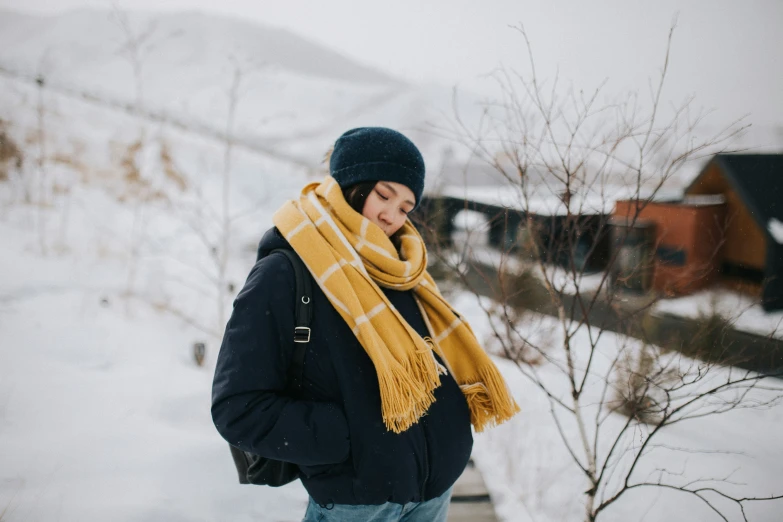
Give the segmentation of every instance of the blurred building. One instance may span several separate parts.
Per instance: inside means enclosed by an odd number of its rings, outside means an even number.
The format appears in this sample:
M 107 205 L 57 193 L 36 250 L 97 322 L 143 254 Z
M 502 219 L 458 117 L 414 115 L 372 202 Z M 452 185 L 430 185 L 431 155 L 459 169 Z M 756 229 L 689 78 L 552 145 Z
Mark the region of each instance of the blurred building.
M 725 239 L 721 264 L 721 272 L 725 278 L 747 283 L 756 287 L 765 309 L 783 309 L 783 154 L 719 154 L 713 158 L 685 191 L 689 195 L 722 195 L 726 201 Z
M 766 310 L 783 309 L 783 154 L 719 154 L 710 160 L 685 191 L 684 198 L 655 201 L 620 200 L 616 203 L 614 213 L 615 236 L 624 235 L 633 239 L 627 249 L 635 247 L 639 272 L 649 272 L 652 288 L 666 295 L 678 295 L 692 292 L 709 285 L 719 279 L 758 296 Z M 636 241 L 640 237 L 654 238 L 650 241 Z M 649 258 L 651 266 L 643 265 Z M 641 229 L 650 231 L 646 236 Z M 616 239 L 616 244 L 625 245 Z
M 613 243 L 620 249 L 616 264 L 619 272 L 630 278 L 629 288 L 644 291 L 653 289 L 668 297 L 689 293 L 705 287 L 717 280 L 720 273 L 726 209 L 725 199 L 720 195 L 705 196 L 686 196 L 682 199 L 661 201 L 621 200 L 616 203 L 612 224 Z

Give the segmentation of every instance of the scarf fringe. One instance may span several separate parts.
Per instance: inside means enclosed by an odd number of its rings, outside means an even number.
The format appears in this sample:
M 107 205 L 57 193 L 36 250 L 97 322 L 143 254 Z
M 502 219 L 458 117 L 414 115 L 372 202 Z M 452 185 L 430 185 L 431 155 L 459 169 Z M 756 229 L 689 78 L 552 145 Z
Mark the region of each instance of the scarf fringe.
M 521 410 L 512 397 L 500 372 L 493 366 L 486 366 L 479 369 L 478 376 L 460 387 L 467 400 L 471 415 L 471 421 L 477 433 L 481 433 L 484 429 L 493 427 L 508 420 Z
M 383 419 L 387 429 L 397 433 L 402 433 L 416 423 L 423 414 L 435 400 L 433 389 L 426 389 L 420 382 L 416 381 L 409 370 L 400 365 L 395 365 L 385 372 L 378 372 L 378 379 L 380 391 Z
M 412 362 L 413 366 L 396 365 L 387 372 L 378 372 L 383 417 L 386 427 L 396 433 L 400 433 L 408 429 L 419 420 L 435 400 L 434 391 L 441 384 L 435 360 L 430 351 L 417 353 Z

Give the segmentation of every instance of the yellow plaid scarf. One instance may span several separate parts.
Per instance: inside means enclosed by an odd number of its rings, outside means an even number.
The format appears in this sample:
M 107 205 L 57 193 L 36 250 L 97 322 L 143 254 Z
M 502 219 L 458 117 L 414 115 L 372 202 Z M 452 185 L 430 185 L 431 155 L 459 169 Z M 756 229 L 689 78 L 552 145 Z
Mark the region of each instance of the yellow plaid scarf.
M 274 215 L 273 222 L 303 261 L 331 303 L 350 327 L 374 364 L 380 387 L 383 419 L 388 429 L 400 434 L 418 421 L 435 399 L 433 393 L 446 369 L 439 365 L 431 351 L 436 351 L 460 386 L 470 408 L 472 423 L 477 432 L 508 419 L 519 410 L 500 373 L 481 347 L 468 324 L 453 311 L 426 270 L 427 256 L 423 241 L 411 223 L 407 221 L 397 234 L 399 251 L 381 229 L 350 207 L 335 180 L 328 175 L 323 182 L 310 183 L 303 189 L 298 201 L 287 201 Z M 404 291 L 412 289 L 431 336 L 422 338 L 393 307 L 379 286 Z

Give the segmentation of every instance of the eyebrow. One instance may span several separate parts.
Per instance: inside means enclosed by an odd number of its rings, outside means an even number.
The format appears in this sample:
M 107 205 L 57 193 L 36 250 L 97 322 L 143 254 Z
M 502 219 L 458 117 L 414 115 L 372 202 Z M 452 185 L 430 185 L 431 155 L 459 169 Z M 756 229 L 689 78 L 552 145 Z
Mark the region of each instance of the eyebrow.
M 397 191 L 389 184 L 386 182 L 381 182 L 378 184 L 380 184 L 385 188 L 391 191 L 395 196 L 398 195 Z M 410 204 L 411 206 L 415 206 L 414 202 L 413 202 L 409 200 L 405 200 L 404 202 Z

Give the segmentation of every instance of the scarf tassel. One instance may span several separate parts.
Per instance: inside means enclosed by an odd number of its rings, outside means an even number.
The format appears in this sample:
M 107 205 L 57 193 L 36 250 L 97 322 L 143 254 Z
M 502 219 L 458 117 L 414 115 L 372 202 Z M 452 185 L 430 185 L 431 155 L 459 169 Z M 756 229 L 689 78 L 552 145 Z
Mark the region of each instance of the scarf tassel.
M 395 365 L 387 371 L 378 373 L 383 418 L 386 428 L 396 433 L 402 433 L 416 423 L 419 419 L 435 401 L 434 388 L 440 385 L 439 378 L 433 387 L 427 387 L 412 374 L 411 370 L 399 365 Z M 426 365 L 426 357 L 420 357 L 417 365 L 420 372 L 424 369 L 420 366 Z
M 464 384 L 460 387 L 468 403 L 471 415 L 471 421 L 477 433 L 506 421 L 521 410 L 511 395 L 499 371 L 493 366 L 479 369 L 478 378 L 470 380 L 468 384 Z

